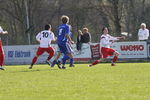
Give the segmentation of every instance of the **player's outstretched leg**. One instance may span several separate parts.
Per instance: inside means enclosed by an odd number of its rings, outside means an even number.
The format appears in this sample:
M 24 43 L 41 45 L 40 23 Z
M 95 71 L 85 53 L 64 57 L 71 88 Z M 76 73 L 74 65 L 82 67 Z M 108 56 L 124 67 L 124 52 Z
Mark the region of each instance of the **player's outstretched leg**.
M 87 66 L 91 67 L 98 64 L 98 63 L 102 63 L 103 61 L 103 59 L 99 59 L 101 60 L 97 60 L 92 63 L 93 64 L 91 64 Z
M 32 60 L 32 62 L 30 66 L 29 65 L 29 69 L 32 69 L 34 64 L 35 64 L 38 58 L 38 56 L 35 56 Z
M 3 51 L 1 52 L 0 53 L 0 70 L 5 70 L 3 66 L 4 64 L 4 55 Z
M 111 66 L 115 66 L 116 61 L 117 62 L 119 54 L 118 52 L 114 52 L 114 55 Z

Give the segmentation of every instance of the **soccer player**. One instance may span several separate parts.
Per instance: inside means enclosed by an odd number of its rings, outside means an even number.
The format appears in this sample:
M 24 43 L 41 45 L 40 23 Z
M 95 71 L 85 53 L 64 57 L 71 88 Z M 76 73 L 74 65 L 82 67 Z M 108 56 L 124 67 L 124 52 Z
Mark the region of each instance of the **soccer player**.
M 104 59 L 105 59 L 109 56 L 114 56 L 112 62 L 112 64 L 110 65 L 115 66 L 115 64 L 118 58 L 119 54 L 118 52 L 111 48 L 110 49 L 111 44 L 120 39 L 125 39 L 125 37 L 114 37 L 110 35 L 109 34 L 108 28 L 106 27 L 105 26 L 102 30 L 103 34 L 100 39 L 100 52 L 101 56 L 100 60 L 97 60 L 88 66 L 90 67 L 99 63 L 102 63 Z
M 0 39 L 0 70 L 5 70 L 3 66 L 4 64 L 4 50 L 3 50 L 1 38 Z M 0 34 L 8 34 L 8 32 L 7 31 L 3 31 L 2 27 L 0 25 Z
M 70 47 L 70 43 L 73 44 L 75 42 L 73 41 L 72 40 L 69 34 L 70 33 L 70 29 L 68 24 L 69 22 L 69 17 L 67 16 L 62 16 L 61 19 L 62 23 L 58 28 L 58 30 L 57 43 L 61 53 L 65 54 L 64 55 L 62 59 L 62 69 L 63 69 L 67 68 L 65 67 L 66 61 L 70 59 L 71 64 L 73 64 L 73 51 L 71 45 Z M 67 42 L 71 42 L 69 43 Z
M 40 46 L 37 51 L 36 54 L 36 56 L 34 57 L 30 66 L 29 69 L 32 69 L 33 66 L 37 60 L 39 56 L 43 54 L 45 52 L 46 52 L 50 55 L 49 56 L 46 61 L 48 64 L 48 62 L 54 55 L 54 50 L 52 46 L 51 48 L 51 42 L 56 41 L 54 34 L 51 30 L 51 25 L 45 25 L 45 30 L 44 30 L 37 34 L 36 39 L 40 44 Z
M 58 53 L 56 57 L 52 63 L 51 67 L 55 67 L 54 66 L 56 63 L 59 68 L 60 68 L 61 63 L 62 62 L 58 60 L 60 57 L 62 53 L 61 52 L 59 48 L 59 46 L 57 49 Z M 71 33 L 72 29 L 71 25 L 69 25 L 70 31 L 69 36 L 70 34 L 71 39 L 72 37 L 72 31 Z M 74 65 L 71 59 L 70 58 L 70 63 L 69 67 L 74 67 Z M 72 45 L 69 41 L 67 42 L 71 45 L 70 46 Z

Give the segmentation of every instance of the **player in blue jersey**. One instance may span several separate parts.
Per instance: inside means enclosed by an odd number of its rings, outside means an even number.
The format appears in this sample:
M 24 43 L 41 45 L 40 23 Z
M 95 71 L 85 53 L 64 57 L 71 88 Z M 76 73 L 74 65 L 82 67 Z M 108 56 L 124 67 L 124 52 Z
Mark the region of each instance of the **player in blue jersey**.
M 63 69 L 67 68 L 65 67 L 66 61 L 70 59 L 71 64 L 73 64 L 73 52 L 72 48 L 70 44 L 74 44 L 74 40 L 73 42 L 70 36 L 70 28 L 68 24 L 69 22 L 69 17 L 67 16 L 62 16 L 61 19 L 62 23 L 58 28 L 57 43 L 61 53 L 65 54 L 64 55 L 62 59 L 62 69 Z
M 59 68 L 60 68 L 61 62 L 62 61 L 58 60 L 60 57 L 62 53 L 61 52 L 59 48 L 60 47 L 57 47 L 57 51 L 58 53 L 53 62 L 52 63 L 51 67 L 55 67 L 54 66 L 56 63 Z M 71 25 L 69 25 L 70 31 L 69 36 L 70 34 L 71 39 L 72 37 L 72 31 L 71 33 L 72 29 Z M 70 58 L 70 63 L 69 67 L 74 67 L 74 65 L 71 59 Z M 68 43 L 70 43 L 71 48 L 72 46 L 72 44 L 68 41 Z

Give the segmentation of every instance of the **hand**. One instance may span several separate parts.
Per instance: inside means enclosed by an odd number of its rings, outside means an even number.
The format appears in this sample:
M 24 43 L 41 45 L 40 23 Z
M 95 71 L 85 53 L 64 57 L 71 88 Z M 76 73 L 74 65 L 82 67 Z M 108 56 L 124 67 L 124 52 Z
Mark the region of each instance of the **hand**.
M 82 31 L 80 30 L 78 30 L 79 34 L 82 35 Z
M 74 41 L 70 41 L 71 45 L 72 44 L 76 43 Z
M 125 40 L 127 38 L 125 36 L 121 36 L 121 38 Z
M 8 32 L 6 31 L 4 31 L 3 34 L 8 34 Z

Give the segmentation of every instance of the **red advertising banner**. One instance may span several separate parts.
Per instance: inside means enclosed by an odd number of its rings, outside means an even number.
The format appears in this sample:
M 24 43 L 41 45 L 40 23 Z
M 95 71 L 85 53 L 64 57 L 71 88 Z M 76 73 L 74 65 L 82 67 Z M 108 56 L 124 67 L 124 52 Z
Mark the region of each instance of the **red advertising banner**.
M 92 59 L 96 59 L 100 58 L 100 48 L 99 44 L 95 44 L 97 45 L 90 45 L 91 53 L 91 55 Z

